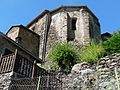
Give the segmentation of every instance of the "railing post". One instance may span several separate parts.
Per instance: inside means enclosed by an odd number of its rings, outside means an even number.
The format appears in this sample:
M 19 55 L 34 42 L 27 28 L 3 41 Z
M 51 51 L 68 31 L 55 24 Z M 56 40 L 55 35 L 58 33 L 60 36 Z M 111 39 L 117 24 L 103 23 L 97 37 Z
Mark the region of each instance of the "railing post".
M 32 71 L 32 79 L 34 76 L 35 68 L 36 60 L 34 60 Z
M 47 82 L 46 90 L 49 90 L 49 82 L 50 76 L 50 72 L 48 70 Z
M 0 74 L 1 72 L 1 65 L 2 57 L 2 53 L 0 56 Z
M 39 90 L 40 86 L 40 82 L 41 76 L 39 76 L 39 78 L 37 86 L 37 90 Z
M 0 56 L 0 63 L 2 58 L 2 53 Z
M 12 70 L 14 70 L 15 62 L 17 55 L 16 57 L 18 50 L 16 48 L 14 55 L 13 62 L 13 63 L 12 67 L 13 65 Z

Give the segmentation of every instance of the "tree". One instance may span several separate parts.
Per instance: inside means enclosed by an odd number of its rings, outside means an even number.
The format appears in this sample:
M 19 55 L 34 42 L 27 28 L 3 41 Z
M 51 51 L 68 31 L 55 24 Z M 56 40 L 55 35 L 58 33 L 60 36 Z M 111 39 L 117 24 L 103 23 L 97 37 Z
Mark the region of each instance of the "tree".
M 120 30 L 116 31 L 118 32 L 113 33 L 112 37 L 106 41 L 102 43 L 104 44 L 103 45 L 108 55 L 109 54 L 116 53 L 120 53 Z

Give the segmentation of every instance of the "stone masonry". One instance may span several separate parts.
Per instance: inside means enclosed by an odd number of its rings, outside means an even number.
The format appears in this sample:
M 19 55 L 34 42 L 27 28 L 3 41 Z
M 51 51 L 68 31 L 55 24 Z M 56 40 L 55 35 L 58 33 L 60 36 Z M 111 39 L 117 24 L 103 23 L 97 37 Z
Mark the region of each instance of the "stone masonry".
M 12 26 L 6 34 L 6 36 L 13 40 L 14 41 L 19 45 L 26 49 L 33 55 L 38 57 L 39 55 L 39 42 L 40 36 L 37 34 L 28 29 L 22 25 L 15 25 L 17 26 Z
M 0 74 L 0 90 L 8 90 L 9 87 L 11 83 L 11 79 L 13 74 L 13 72 L 7 72 L 9 73 Z
M 47 53 L 49 50 L 52 44 L 59 40 L 60 41 L 75 42 L 84 45 L 88 44 L 91 41 L 89 40 L 94 40 L 95 42 L 99 42 L 100 38 L 100 25 L 97 17 L 85 6 L 62 6 L 58 8 L 51 11 L 46 10 L 40 14 L 40 15 L 27 25 L 27 29 L 28 28 L 40 35 L 40 40 L 39 57 L 42 58 L 43 53 L 45 56 L 44 50 Z M 47 21 L 50 19 L 50 22 Z M 50 25 L 50 27 L 47 26 Z M 49 15 L 49 19 L 48 17 Z M 47 46 L 44 46 L 45 45 Z
M 85 62 L 76 64 L 77 65 L 74 65 L 72 69 L 70 74 L 66 75 L 63 75 L 63 90 L 118 90 L 118 86 L 117 85 L 119 84 L 120 86 L 120 53 L 115 53 L 109 56 L 101 57 L 103 58 L 99 59 L 97 64 L 91 65 Z M 117 82 L 118 79 L 118 83 Z
M 12 77 L 17 78 L 19 78 L 17 74 L 14 74 L 14 72 L 24 76 L 25 78 L 25 75 L 31 77 L 38 76 L 39 69 L 38 71 L 37 68 L 37 63 L 42 63 L 43 60 L 45 60 L 49 50 L 50 50 L 52 44 L 53 44 L 58 41 L 62 41 L 71 42 L 83 45 L 87 45 L 92 39 L 95 42 L 99 42 L 100 40 L 100 25 L 97 17 L 91 12 L 87 6 L 62 6 L 60 7 L 55 9 L 51 11 L 46 10 L 44 11 L 39 15 L 25 27 L 26 26 L 20 25 L 12 26 L 6 34 L 6 35 L 0 32 L 0 56 L 1 54 L 0 60 L 3 60 L 2 56 L 12 54 L 17 48 L 18 52 L 16 55 L 16 58 L 15 65 L 12 71 L 3 73 L 0 74 L 0 90 L 8 90 L 8 88 L 10 85 Z M 5 61 L 10 59 L 11 57 L 10 58 L 5 60 L 3 65 L 5 66 L 8 65 L 6 66 L 10 65 L 6 62 Z M 43 73 L 45 73 L 46 70 L 43 70 Z M 65 87 L 65 90 L 70 90 L 68 88 L 66 89 Z M 5 69 L 2 66 L 3 70 Z M 69 84 L 69 81 L 65 81 L 68 82 Z M 74 90 L 75 89 L 71 89 L 72 90 Z M 30 74 L 31 71 L 31 76 Z M 34 66 L 33 64 L 34 62 Z M 36 65 L 36 69 L 35 67 Z

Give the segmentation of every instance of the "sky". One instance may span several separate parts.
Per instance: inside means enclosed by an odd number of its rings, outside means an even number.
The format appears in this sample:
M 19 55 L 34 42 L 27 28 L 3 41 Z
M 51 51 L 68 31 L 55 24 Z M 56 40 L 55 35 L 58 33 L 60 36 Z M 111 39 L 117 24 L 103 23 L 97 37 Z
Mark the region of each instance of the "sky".
M 112 33 L 120 29 L 120 0 L 0 0 L 0 31 L 4 33 L 6 33 L 12 25 L 24 24 L 23 25 L 25 26 L 30 22 L 43 11 L 46 10 L 44 9 L 50 10 L 54 9 L 62 5 L 66 5 L 66 6 L 70 5 L 75 6 L 88 6 L 88 7 L 98 18 L 101 25 L 101 33 L 107 32 Z

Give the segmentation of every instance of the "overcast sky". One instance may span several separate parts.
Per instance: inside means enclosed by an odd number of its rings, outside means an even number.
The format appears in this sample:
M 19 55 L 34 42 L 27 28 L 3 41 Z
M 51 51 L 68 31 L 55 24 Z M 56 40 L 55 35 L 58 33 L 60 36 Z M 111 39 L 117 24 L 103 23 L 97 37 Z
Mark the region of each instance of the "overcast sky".
M 111 33 L 115 31 L 120 28 L 120 0 L 0 0 L 0 31 L 6 33 L 11 26 L 14 25 L 21 24 L 26 25 L 38 15 L 44 10 L 46 9 L 51 10 L 56 8 L 62 5 L 72 5 L 77 6 L 84 5 L 88 6 L 91 10 L 99 19 L 101 25 L 101 29 L 102 33 L 105 32 L 109 32 Z

